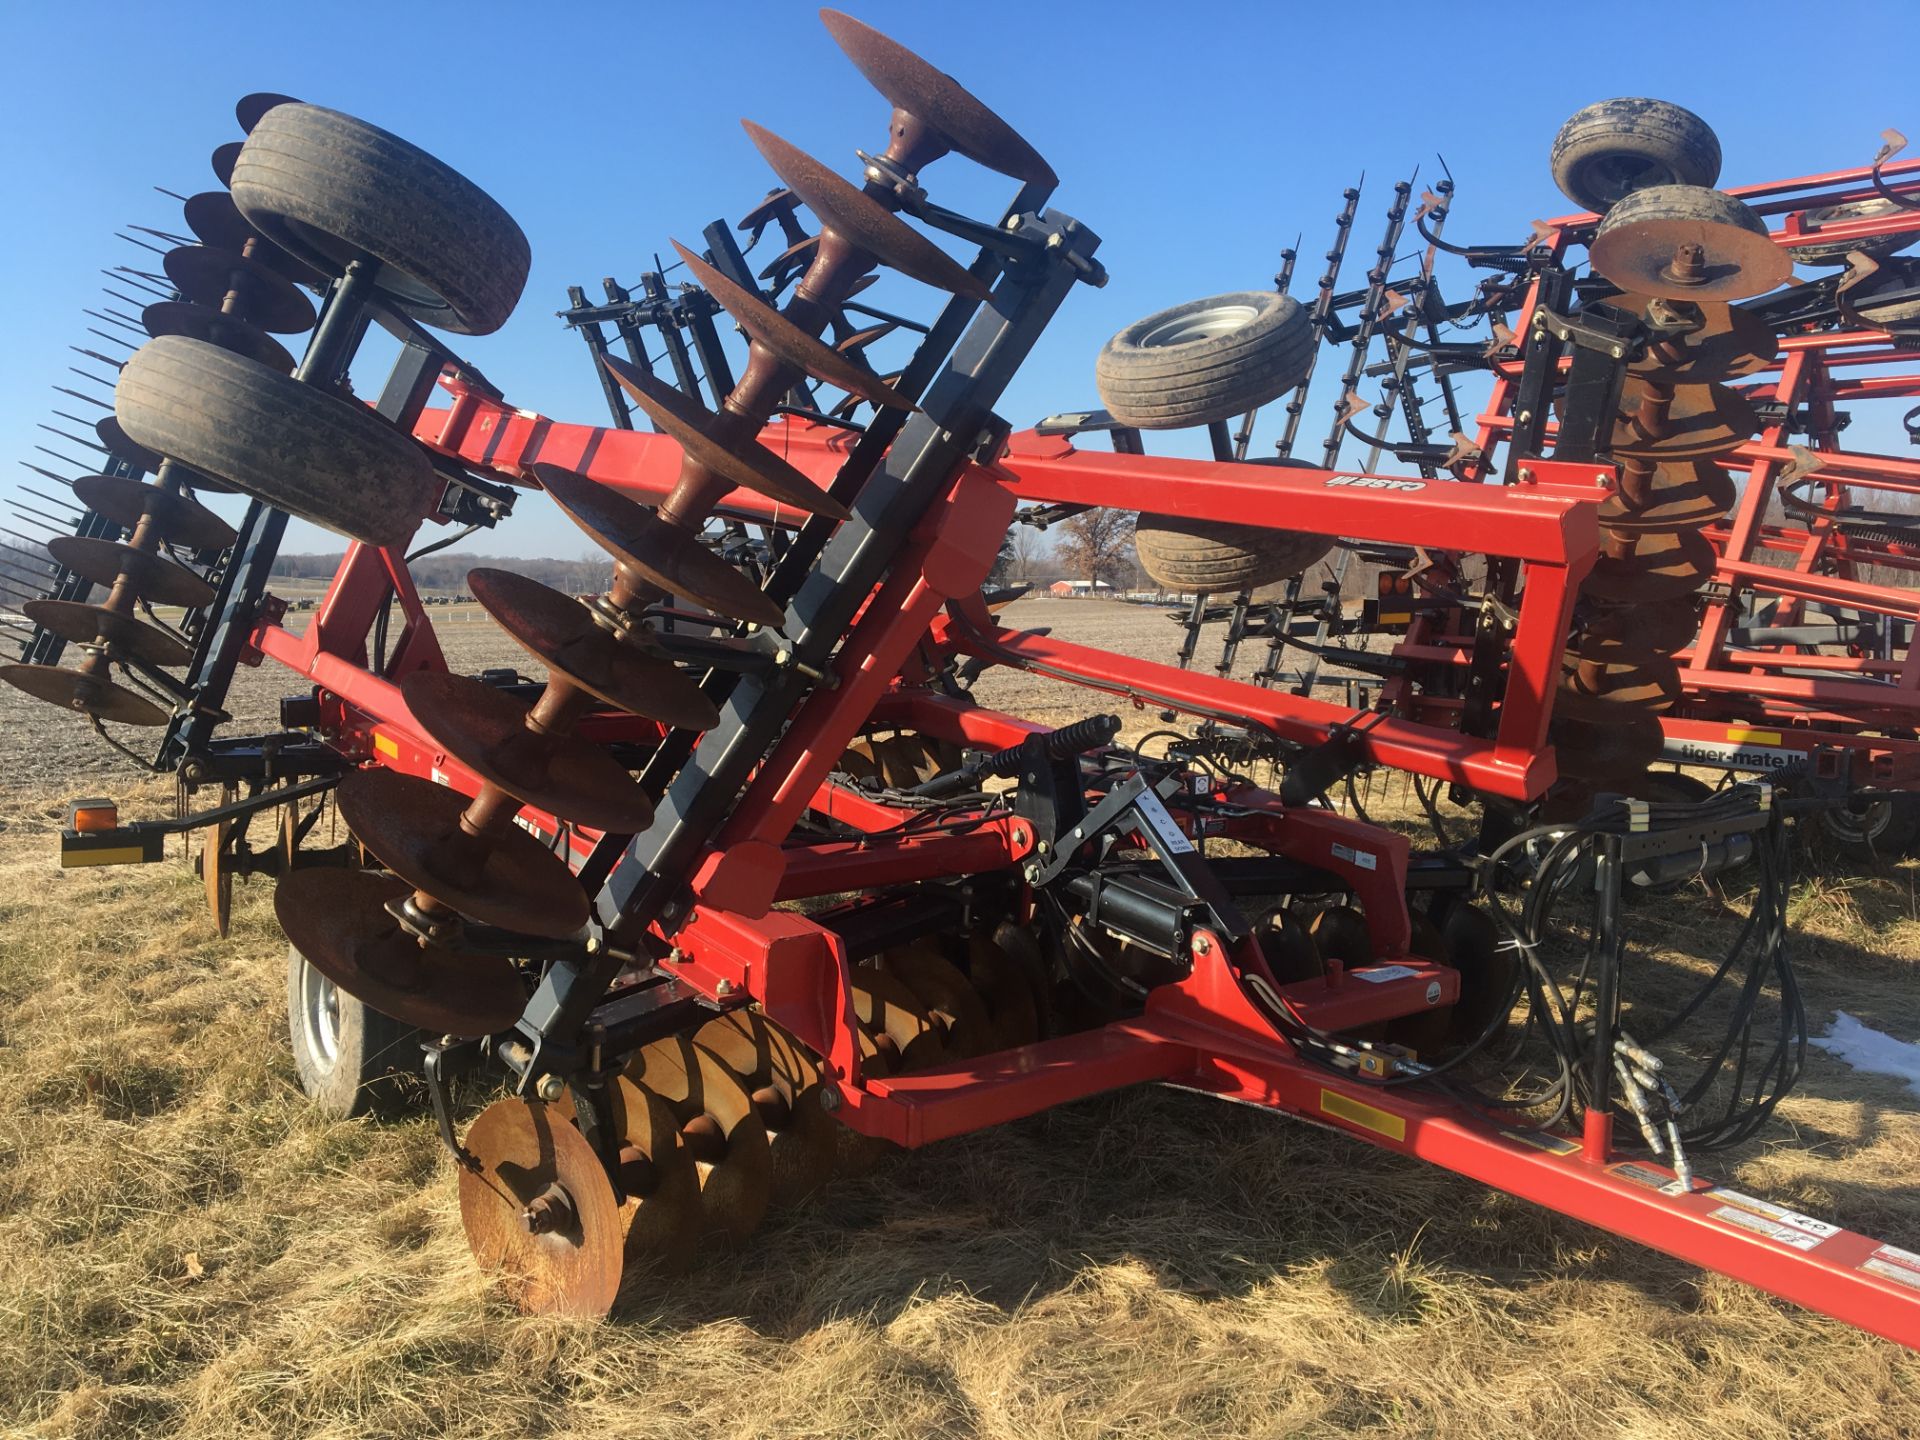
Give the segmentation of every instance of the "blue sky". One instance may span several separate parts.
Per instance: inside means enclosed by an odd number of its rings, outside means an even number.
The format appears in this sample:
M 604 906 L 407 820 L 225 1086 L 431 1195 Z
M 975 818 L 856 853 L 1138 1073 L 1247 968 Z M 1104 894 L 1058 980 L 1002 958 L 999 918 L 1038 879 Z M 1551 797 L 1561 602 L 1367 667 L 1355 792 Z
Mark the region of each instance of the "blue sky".
M 535 259 L 521 309 L 502 333 L 459 346 L 521 405 L 564 419 L 601 420 L 604 408 L 579 341 L 553 318 L 569 285 L 632 278 L 672 235 L 692 242 L 710 219 L 742 214 L 773 182 L 736 122 L 746 115 L 853 174 L 853 150 L 881 143 L 887 107 L 836 50 L 810 5 L 740 0 L 719 5 L 370 6 L 44 5 L 11 8 L 9 82 L 0 96 L 14 218 L 0 235 L 0 271 L 9 279 L 0 363 L 0 492 L 43 482 L 12 463 L 46 437 L 37 431 L 65 377 L 69 343 L 94 344 L 80 310 L 100 301 L 100 268 L 139 258 L 112 234 L 132 222 L 179 229 L 177 206 L 150 187 L 189 193 L 213 186 L 207 153 L 238 134 L 231 105 L 244 92 L 273 89 L 360 115 L 429 149 L 486 187 L 527 230 Z M 1591 100 L 1624 93 L 1660 96 L 1696 109 L 1721 135 L 1727 185 L 1865 163 L 1887 125 L 1920 132 L 1919 93 L 1889 61 L 1856 65 L 1852 78 L 1792 104 L 1776 78 L 1812 22 L 1805 4 L 1611 4 L 1578 16 L 1590 47 L 1518 12 L 1496 28 L 1482 6 L 1452 22 L 1441 3 L 1344 6 L 1128 3 L 1067 7 L 989 0 L 938 6 L 867 0 L 850 8 L 952 73 L 1023 131 L 1063 177 L 1054 204 L 1100 232 L 1111 284 L 1077 292 L 1009 392 L 1002 411 L 1018 424 L 1095 402 L 1092 360 L 1106 337 L 1142 314 L 1197 295 L 1270 285 L 1280 250 L 1305 232 L 1296 294 L 1309 294 L 1343 186 L 1368 173 L 1347 276 L 1357 281 L 1375 244 L 1393 180 L 1419 166 L 1425 184 L 1443 153 L 1459 187 L 1448 237 L 1463 242 L 1510 241 L 1535 217 L 1567 212 L 1548 175 L 1547 148 L 1564 117 Z M 498 531 L 468 543 L 474 553 L 581 554 L 581 538 L 537 498 Z M 984 216 L 996 213 L 1012 185 L 952 158 L 922 176 L 937 201 Z M 1908 34 L 1911 5 L 1853 3 L 1846 15 L 1856 45 Z M 338 548 L 331 536 L 296 526 L 289 550 Z M 1898 431 L 1878 421 L 1850 437 L 1891 448 Z M 1323 432 L 1331 393 L 1315 393 L 1305 434 Z M 885 293 L 924 312 L 933 298 L 904 286 Z

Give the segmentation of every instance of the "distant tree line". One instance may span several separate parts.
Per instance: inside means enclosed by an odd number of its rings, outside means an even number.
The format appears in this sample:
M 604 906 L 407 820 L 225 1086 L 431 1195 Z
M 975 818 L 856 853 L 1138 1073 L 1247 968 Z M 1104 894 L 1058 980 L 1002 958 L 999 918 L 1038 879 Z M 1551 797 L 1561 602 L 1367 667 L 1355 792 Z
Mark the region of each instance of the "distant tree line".
M 466 593 L 468 571 L 484 566 L 524 575 L 568 594 L 597 594 L 609 589 L 612 579 L 612 561 L 593 556 L 576 559 L 500 557 L 452 553 L 420 557 L 408 566 L 417 587 L 424 591 Z M 286 579 L 328 579 L 335 573 L 343 556 L 337 554 L 283 554 L 276 559 L 271 576 Z

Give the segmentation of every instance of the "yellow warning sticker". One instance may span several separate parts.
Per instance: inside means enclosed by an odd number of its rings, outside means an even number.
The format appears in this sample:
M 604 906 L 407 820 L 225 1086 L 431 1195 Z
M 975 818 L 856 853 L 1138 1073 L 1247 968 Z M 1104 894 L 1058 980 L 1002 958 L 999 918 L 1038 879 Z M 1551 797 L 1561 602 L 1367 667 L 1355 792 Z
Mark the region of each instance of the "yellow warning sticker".
M 390 737 L 376 732 L 373 738 L 374 749 L 380 754 L 392 759 L 399 759 L 400 749 L 398 743 Z
M 1404 1118 L 1333 1091 L 1322 1088 L 1320 1095 L 1320 1107 L 1323 1113 L 1397 1141 L 1404 1141 L 1406 1129 Z
M 141 863 L 146 858 L 143 849 L 139 846 L 120 848 L 104 848 L 68 851 L 63 850 L 60 859 L 61 868 Z
M 1746 743 L 1779 746 L 1782 742 L 1782 732 L 1756 729 L 1738 726 L 1729 726 L 1727 732 L 1727 740 L 1734 743 Z

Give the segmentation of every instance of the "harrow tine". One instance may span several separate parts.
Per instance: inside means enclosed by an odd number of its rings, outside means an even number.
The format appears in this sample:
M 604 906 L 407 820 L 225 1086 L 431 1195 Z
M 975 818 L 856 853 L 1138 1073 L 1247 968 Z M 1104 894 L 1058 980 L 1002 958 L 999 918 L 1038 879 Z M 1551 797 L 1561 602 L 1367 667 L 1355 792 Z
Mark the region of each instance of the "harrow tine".
M 68 349 L 82 356 L 110 366 L 117 370 L 124 367 L 124 362 L 83 347 L 69 344 Z
M 112 325 L 143 334 L 138 325 L 111 312 L 103 312 L 85 308 L 82 313 Z
M 113 335 L 92 326 L 86 327 L 87 333 L 92 334 L 106 342 L 121 345 L 130 350 L 138 349 L 138 342 L 130 341 L 121 336 Z
M 41 422 L 36 422 L 36 427 L 89 449 L 107 453 L 106 447 L 94 441 L 87 441 L 82 437 L 73 435 L 58 428 Z
M 108 411 L 113 410 L 113 405 L 65 386 L 56 385 L 51 387 L 56 391 Z
M 128 225 L 130 229 L 176 246 L 196 243 L 194 237 L 180 235 L 141 225 Z
M 156 254 L 166 254 L 165 249 L 149 244 L 130 235 L 117 232 L 114 237 Z
M 70 509 L 77 515 L 85 513 L 85 507 L 71 504 L 71 502 L 50 496 L 24 485 L 20 487 L 22 492 L 50 504 Z

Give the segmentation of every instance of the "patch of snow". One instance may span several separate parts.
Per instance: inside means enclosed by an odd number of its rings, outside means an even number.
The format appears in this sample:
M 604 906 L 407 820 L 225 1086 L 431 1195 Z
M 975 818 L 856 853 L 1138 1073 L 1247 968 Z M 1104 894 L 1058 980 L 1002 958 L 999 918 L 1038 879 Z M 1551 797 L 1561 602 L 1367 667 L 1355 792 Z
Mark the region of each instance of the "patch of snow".
M 1811 1042 L 1855 1069 L 1889 1075 L 1903 1080 L 1920 1096 L 1920 1043 L 1903 1041 L 1867 1026 L 1846 1012 L 1836 1012 L 1832 1023 L 1825 1035 L 1812 1037 Z

